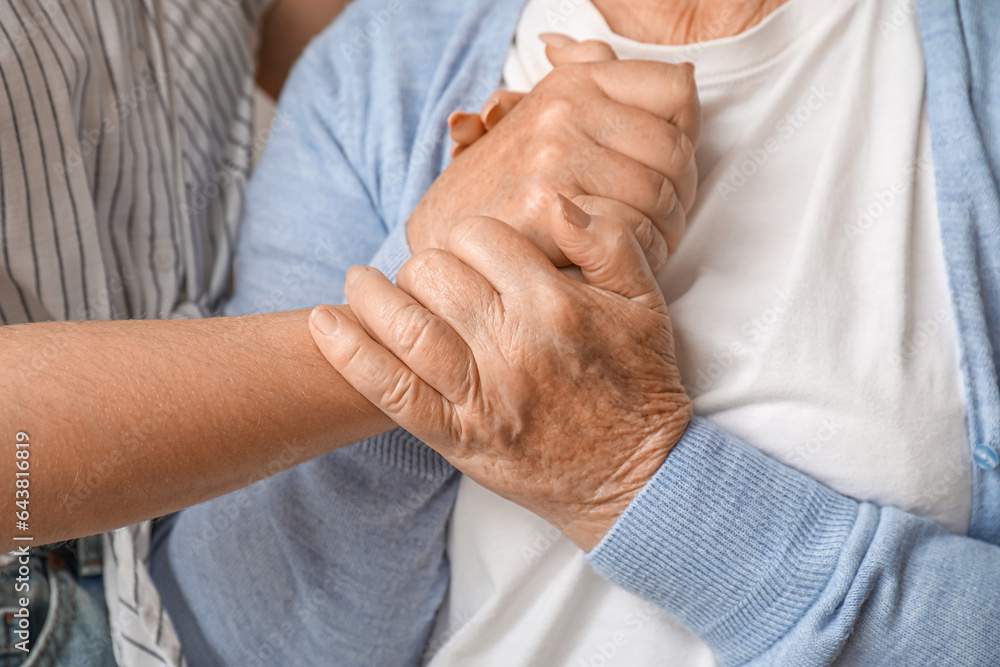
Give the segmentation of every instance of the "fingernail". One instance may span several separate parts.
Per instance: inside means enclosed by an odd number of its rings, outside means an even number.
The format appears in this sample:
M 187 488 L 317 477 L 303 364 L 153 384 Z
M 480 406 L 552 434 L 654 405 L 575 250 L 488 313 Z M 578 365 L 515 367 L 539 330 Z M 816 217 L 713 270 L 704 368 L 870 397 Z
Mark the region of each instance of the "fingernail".
M 463 132 L 476 131 L 475 124 L 479 122 L 478 114 L 461 111 L 457 111 L 450 115 L 448 119 L 448 124 L 452 134 Z
M 326 337 L 330 337 L 338 331 L 339 327 L 339 322 L 331 310 L 325 307 L 316 307 L 312 313 L 312 321 L 315 327 Z
M 447 122 L 451 131 L 454 132 L 455 128 L 460 124 L 467 112 L 459 111 L 455 111 L 448 117 Z
M 692 74 L 695 70 L 695 64 L 692 62 L 688 61 L 688 62 L 679 63 L 683 66 L 685 66 Z
M 496 119 L 496 115 L 499 111 L 499 105 L 500 101 L 498 97 L 493 97 L 483 106 L 481 113 L 481 117 L 484 124 L 487 128 L 491 128 L 495 123 Z
M 582 228 L 588 228 L 591 222 L 591 216 L 570 200 L 559 193 L 558 198 L 564 216 L 567 221 L 576 226 Z
M 539 35 L 539 39 L 545 44 L 554 48 L 560 48 L 577 42 L 569 36 L 559 33 L 543 33 Z

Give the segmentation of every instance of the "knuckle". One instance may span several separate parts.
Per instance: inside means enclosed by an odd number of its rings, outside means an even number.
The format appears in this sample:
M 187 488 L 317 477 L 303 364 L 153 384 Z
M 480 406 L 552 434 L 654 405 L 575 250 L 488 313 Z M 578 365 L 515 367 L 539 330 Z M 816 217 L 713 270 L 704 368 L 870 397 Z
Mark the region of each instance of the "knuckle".
M 674 135 L 670 143 L 672 147 L 670 160 L 671 168 L 671 172 L 679 175 L 684 173 L 691 164 L 695 156 L 695 149 L 693 144 L 688 136 L 673 125 L 670 125 L 672 135 Z
M 611 251 L 614 257 L 621 259 L 626 258 L 634 254 L 635 248 L 635 236 L 627 226 L 623 225 L 619 225 L 612 231 L 611 242 Z
M 355 340 L 346 339 L 340 350 L 341 367 L 355 371 L 364 366 L 373 366 L 372 361 L 365 355 L 363 347 L 359 341 Z M 338 370 L 343 370 L 339 367 Z
M 538 300 L 538 303 L 543 305 L 556 332 L 566 332 L 578 330 L 577 324 L 580 316 L 579 305 L 568 290 L 560 283 L 551 283 L 547 282 L 538 286 L 535 296 Z
M 440 256 L 444 251 L 437 248 L 430 248 L 418 252 L 406 261 L 397 273 L 396 282 L 398 286 L 406 292 L 412 294 L 413 290 L 418 288 L 425 278 L 435 270 Z
M 546 88 L 560 88 L 566 85 L 572 85 L 579 77 L 584 69 L 581 63 L 573 62 L 569 62 L 554 68 L 540 83 Z
M 569 97 L 561 95 L 550 95 L 545 97 L 535 116 L 535 124 L 541 131 L 563 131 L 573 120 L 575 116 L 575 104 Z
M 415 401 L 415 393 L 416 389 L 412 380 L 400 369 L 392 374 L 381 392 L 379 402 L 384 410 L 392 414 L 403 414 Z
M 650 218 L 643 216 L 636 227 L 634 234 L 637 241 L 644 252 L 648 253 L 653 245 L 654 237 L 654 227 Z
M 579 60 L 583 62 L 608 60 L 616 57 L 614 51 L 606 42 L 593 39 L 580 42 L 580 55 Z
M 651 270 L 655 273 L 659 271 L 664 267 L 669 256 L 669 248 L 664 237 L 659 231 L 654 229 L 652 233 L 652 240 L 648 248 L 643 251 Z
M 489 219 L 482 216 L 471 216 L 461 221 L 451 230 L 448 241 L 448 248 L 461 248 L 468 247 L 477 241 L 483 232 L 484 221 Z
M 552 310 L 552 316 L 554 319 L 554 330 L 564 337 L 571 337 L 580 334 L 582 318 L 580 310 L 580 305 L 576 302 L 564 298 L 557 302 L 557 306 Z
M 554 206 L 556 201 L 555 189 L 551 185 L 533 179 L 532 182 L 524 186 L 523 199 L 522 220 L 513 225 L 523 233 L 529 221 L 536 221 Z M 558 176 L 561 185 L 562 175 Z M 561 190 L 566 188 L 556 186 Z
M 531 159 L 531 173 L 536 174 L 548 174 L 559 169 L 565 162 L 566 154 L 560 143 L 552 141 L 542 141 L 533 149 Z
M 633 247 L 632 243 L 635 236 L 631 229 L 623 222 L 617 221 L 607 226 L 604 235 L 606 247 L 604 252 L 612 257 L 619 257 L 624 253 L 631 250 Z
M 404 289 L 414 284 L 416 278 L 420 272 L 420 268 L 422 251 L 410 257 L 400 268 L 397 273 L 397 284 Z
M 536 285 L 533 291 L 538 303 L 542 304 L 547 308 L 556 308 L 565 303 L 565 293 L 559 284 L 549 281 L 545 281 Z
M 433 270 L 441 255 L 444 251 L 437 248 L 430 248 L 422 251 L 410 258 L 407 262 L 409 272 L 416 276 L 421 275 Z
M 553 89 L 558 87 L 566 81 L 567 72 L 566 71 L 567 67 L 555 67 L 537 83 L 531 94 L 538 100 L 542 99 L 545 95 Z
M 675 189 L 671 181 L 665 177 L 658 176 L 657 198 L 654 207 L 658 218 L 665 222 L 674 211 L 678 203 L 677 194 Z
M 698 92 L 694 72 L 691 68 L 683 65 L 674 65 L 675 77 L 672 92 L 676 100 L 685 106 L 691 106 L 697 104 L 698 100 Z
M 415 303 L 410 303 L 394 313 L 391 329 L 394 343 L 403 353 L 411 353 L 418 347 L 430 328 L 433 327 L 434 318 L 426 309 Z

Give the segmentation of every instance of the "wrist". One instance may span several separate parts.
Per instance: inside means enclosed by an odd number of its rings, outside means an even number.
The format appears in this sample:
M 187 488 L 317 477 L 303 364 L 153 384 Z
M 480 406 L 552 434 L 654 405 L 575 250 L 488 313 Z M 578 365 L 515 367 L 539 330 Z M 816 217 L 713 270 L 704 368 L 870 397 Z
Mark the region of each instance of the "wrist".
M 689 398 L 684 394 L 681 404 L 668 415 L 655 433 L 644 438 L 623 465 L 609 474 L 606 481 L 595 494 L 595 502 L 579 509 L 573 518 L 560 529 L 566 537 L 587 553 L 597 546 L 639 494 L 660 469 L 675 446 L 679 443 L 691 422 L 693 411 Z
M 444 245 L 442 241 L 434 237 L 434 225 L 426 222 L 434 220 L 433 214 L 428 213 L 430 193 L 417 205 L 406 224 L 406 238 L 412 253 L 416 254 L 424 250 L 435 248 L 442 248 Z

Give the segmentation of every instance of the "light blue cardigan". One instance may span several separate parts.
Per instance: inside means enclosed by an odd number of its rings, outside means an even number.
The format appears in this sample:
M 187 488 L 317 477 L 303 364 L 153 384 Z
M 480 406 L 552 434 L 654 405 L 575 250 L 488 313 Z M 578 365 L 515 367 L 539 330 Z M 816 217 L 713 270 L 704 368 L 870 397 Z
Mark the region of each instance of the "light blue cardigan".
M 1000 400 L 997 371 L 1000 360 L 1000 3 L 989 0 L 924 0 L 918 4 L 925 49 L 939 210 L 951 292 L 958 324 L 975 470 L 970 536 L 951 536 L 929 521 L 892 509 L 854 501 L 762 454 L 704 419 L 696 419 L 658 473 L 588 559 L 601 575 L 678 616 L 728 664 L 811 665 L 840 659 L 850 664 L 1000 664 Z M 156 535 L 153 569 L 192 665 L 400 665 L 417 663 L 448 581 L 444 531 L 459 477 L 441 458 L 403 432 L 397 431 L 309 463 L 246 490 L 183 512 Z M 523 0 L 357 0 L 336 25 L 313 43 L 292 76 L 279 106 L 288 127 L 274 135 L 250 190 L 232 313 L 280 310 L 342 300 L 344 273 L 353 263 L 373 262 L 392 276 L 407 256 L 405 219 L 448 161 L 445 117 L 455 109 L 476 109 L 496 87 Z

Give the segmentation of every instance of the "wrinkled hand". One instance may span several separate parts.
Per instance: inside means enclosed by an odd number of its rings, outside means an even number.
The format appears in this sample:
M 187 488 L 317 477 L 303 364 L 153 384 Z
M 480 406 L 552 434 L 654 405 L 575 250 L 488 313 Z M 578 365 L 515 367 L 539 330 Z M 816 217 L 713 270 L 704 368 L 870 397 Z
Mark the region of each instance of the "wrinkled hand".
M 580 268 L 589 284 L 578 283 L 560 273 L 528 240 L 500 221 L 479 216 L 454 228 L 444 250 L 427 250 L 416 255 L 400 269 L 397 288 L 375 269 L 355 266 L 348 274 L 346 293 L 352 310 L 317 307 L 311 323 L 315 341 L 331 364 L 365 397 L 479 483 L 548 520 L 584 550 L 594 547 L 667 457 L 690 422 L 691 404 L 683 389 L 675 361 L 672 334 L 664 300 L 632 231 L 616 217 L 592 219 L 566 200 L 569 215 L 552 232 L 559 249 Z
M 455 144 L 451 156 L 456 157 L 479 139 L 507 115 L 527 93 L 501 89 L 496 92 L 483 106 L 478 114 L 456 111 L 448 119 L 450 135 Z M 554 33 L 544 33 L 538 37 L 546 44 L 546 55 L 551 64 L 556 67 L 569 63 L 599 62 L 617 60 L 617 56 L 609 44 L 598 40 L 590 40 L 579 42 L 565 35 Z
M 595 207 L 595 197 L 616 200 L 630 207 L 622 217 L 632 227 L 647 224 L 658 239 L 656 244 L 675 250 L 686 227 L 686 213 L 694 202 L 698 179 L 694 156 L 700 129 L 700 108 L 691 67 L 651 61 L 602 61 L 560 64 L 479 139 L 452 162 L 425 195 L 408 221 L 407 234 L 413 252 L 443 247 L 454 225 L 473 214 L 498 217 L 526 235 L 557 267 L 570 264 L 553 240 L 551 229 L 561 220 L 555 194 L 562 193 L 592 214 L 602 215 L 607 212 Z M 651 256 L 658 269 L 663 259 Z

